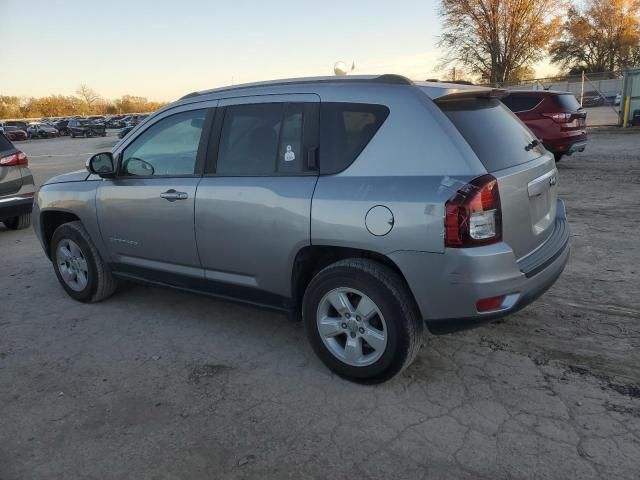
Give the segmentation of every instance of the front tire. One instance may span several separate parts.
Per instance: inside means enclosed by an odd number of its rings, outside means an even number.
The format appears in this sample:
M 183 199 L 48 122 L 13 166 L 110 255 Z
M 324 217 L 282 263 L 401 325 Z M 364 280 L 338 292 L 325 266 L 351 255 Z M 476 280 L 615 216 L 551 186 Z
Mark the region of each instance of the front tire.
M 113 294 L 117 286 L 116 280 L 112 276 L 109 268 L 104 262 L 85 229 L 79 221 L 62 224 L 54 232 L 51 243 L 51 257 L 56 275 L 61 284 L 69 296 L 80 302 L 91 303 L 98 302 L 107 298 Z
M 17 230 L 27 228 L 31 223 L 31 213 L 25 213 L 27 214 L 20 215 L 7 220 L 3 222 L 6 227 L 11 230 Z
M 558 162 L 563 158 L 564 154 L 560 153 L 554 153 L 555 162 L 557 163 Z
M 419 349 L 424 325 L 416 305 L 403 279 L 392 269 L 378 262 L 360 258 L 340 260 L 320 271 L 312 280 L 306 290 L 303 301 L 303 320 L 307 336 L 315 352 L 327 367 L 342 377 L 360 383 L 377 383 L 385 381 L 399 373 L 412 363 Z

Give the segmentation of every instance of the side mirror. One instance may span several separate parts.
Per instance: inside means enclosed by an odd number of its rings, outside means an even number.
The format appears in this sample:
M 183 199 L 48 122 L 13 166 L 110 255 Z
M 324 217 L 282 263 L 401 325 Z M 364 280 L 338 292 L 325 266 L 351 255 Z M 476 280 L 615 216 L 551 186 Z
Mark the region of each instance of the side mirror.
M 115 164 L 113 156 L 111 152 L 102 152 L 94 155 L 87 160 L 86 167 L 89 172 L 99 176 L 102 178 L 113 178 L 115 175 Z

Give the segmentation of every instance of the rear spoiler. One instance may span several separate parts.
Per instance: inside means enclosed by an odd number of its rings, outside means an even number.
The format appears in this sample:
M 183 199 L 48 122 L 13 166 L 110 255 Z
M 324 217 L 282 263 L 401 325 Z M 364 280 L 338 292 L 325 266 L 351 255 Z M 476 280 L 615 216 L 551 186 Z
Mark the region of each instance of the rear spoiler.
M 491 88 L 480 88 L 476 89 L 466 89 L 452 92 L 439 97 L 434 100 L 437 104 L 445 101 L 466 99 L 489 98 L 501 99 L 509 95 L 509 91 L 505 89 Z

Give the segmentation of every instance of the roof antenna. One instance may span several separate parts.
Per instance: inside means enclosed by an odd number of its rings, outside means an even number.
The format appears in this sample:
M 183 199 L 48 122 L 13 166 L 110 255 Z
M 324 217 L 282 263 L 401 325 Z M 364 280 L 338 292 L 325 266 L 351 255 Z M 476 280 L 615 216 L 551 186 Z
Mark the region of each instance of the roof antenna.
M 334 68 L 334 74 L 337 76 L 345 76 L 354 71 L 355 69 L 355 61 L 352 61 L 352 64 L 350 70 L 347 66 L 343 61 L 339 61 L 335 63 Z

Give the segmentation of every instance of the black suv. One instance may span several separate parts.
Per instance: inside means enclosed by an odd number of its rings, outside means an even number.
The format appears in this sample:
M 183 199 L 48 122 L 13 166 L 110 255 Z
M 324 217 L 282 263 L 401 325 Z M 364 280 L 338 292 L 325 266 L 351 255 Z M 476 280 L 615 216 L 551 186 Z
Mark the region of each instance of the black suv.
M 80 136 L 88 137 L 95 136 L 106 136 L 106 129 L 104 123 L 97 123 L 84 119 L 71 119 L 67 126 L 70 136 L 73 138 Z
M 58 131 L 61 136 L 68 135 L 70 134 L 68 127 L 69 120 L 63 119 L 54 123 L 54 126 Z

